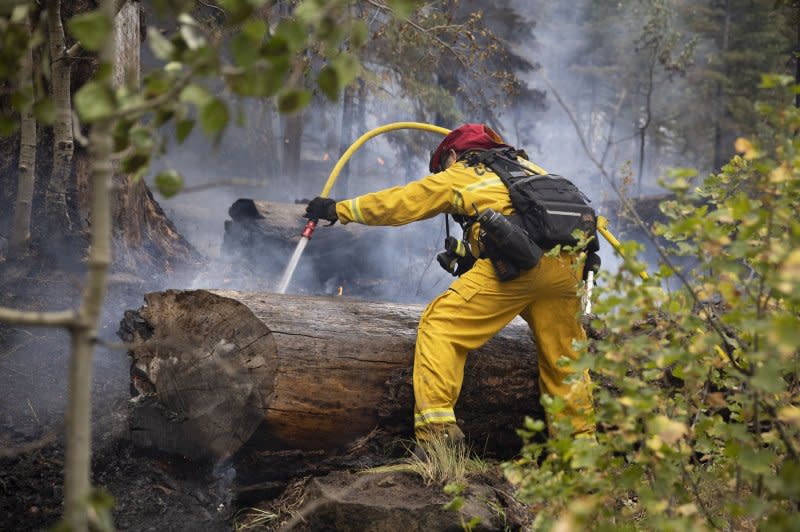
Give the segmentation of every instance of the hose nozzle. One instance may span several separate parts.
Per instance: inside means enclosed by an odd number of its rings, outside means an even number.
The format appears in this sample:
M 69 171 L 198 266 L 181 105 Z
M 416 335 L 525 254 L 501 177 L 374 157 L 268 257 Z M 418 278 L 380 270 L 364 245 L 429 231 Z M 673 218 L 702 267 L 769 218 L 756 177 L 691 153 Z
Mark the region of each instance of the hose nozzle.
M 303 231 L 301 235 L 303 237 L 310 240 L 317 225 L 318 221 L 309 219 L 306 224 Z

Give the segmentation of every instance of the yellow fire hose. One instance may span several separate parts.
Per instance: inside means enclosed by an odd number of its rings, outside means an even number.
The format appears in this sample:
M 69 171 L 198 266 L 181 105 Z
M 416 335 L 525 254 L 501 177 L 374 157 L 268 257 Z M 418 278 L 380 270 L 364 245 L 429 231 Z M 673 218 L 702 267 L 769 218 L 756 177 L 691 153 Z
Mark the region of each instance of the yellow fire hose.
M 320 195 L 322 197 L 328 197 L 342 169 L 354 153 L 366 142 L 374 137 L 387 132 L 403 129 L 415 129 L 437 133 L 446 136 L 451 130 L 430 124 L 415 122 L 395 122 L 372 129 L 361 136 L 343 153 L 332 170 L 326 182 Z M 313 234 L 317 221 L 309 219 L 302 233 L 301 238 L 278 286 L 278 293 L 285 293 L 303 250 Z M 622 252 L 619 242 L 608 229 L 608 220 L 602 216 L 598 216 L 597 227 L 602 236 L 610 243 L 621 256 Z M 643 280 L 649 278 L 643 270 L 640 274 Z M 547 172 L 539 167 L 533 167 L 538 171 Z

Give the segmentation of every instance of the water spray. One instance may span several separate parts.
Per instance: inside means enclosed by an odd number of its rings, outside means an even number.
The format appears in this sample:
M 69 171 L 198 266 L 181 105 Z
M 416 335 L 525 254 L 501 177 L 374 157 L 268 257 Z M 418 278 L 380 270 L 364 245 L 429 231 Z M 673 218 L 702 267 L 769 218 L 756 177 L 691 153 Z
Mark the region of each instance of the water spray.
M 387 132 L 403 129 L 414 129 L 438 133 L 444 136 L 451 132 L 448 129 L 430 124 L 415 122 L 395 122 L 371 130 L 359 137 L 342 155 L 332 170 L 319 196 L 327 198 L 343 167 L 349 160 L 355 151 L 359 149 L 364 143 L 374 137 Z M 309 220 L 306 224 L 296 248 L 284 272 L 277 289 L 277 293 L 284 294 L 293 276 L 303 252 L 312 236 L 317 224 L 318 220 Z
M 417 122 L 395 122 L 372 129 L 357 139 L 342 155 L 330 173 L 321 193 L 320 197 L 328 197 L 342 169 L 354 153 L 367 141 L 374 137 L 387 132 L 404 129 L 416 129 L 440 134 L 446 136 L 451 130 L 435 125 Z M 319 220 L 309 220 L 306 224 L 296 247 L 278 285 L 277 292 L 281 294 L 285 293 L 296 269 L 303 252 L 312 236 Z M 598 216 L 597 223 L 597 230 L 619 254 L 623 256 L 621 244 L 608 229 L 608 220 L 602 216 Z M 647 273 L 643 271 L 639 273 L 643 280 L 649 279 Z M 548 173 L 536 165 L 536 172 Z

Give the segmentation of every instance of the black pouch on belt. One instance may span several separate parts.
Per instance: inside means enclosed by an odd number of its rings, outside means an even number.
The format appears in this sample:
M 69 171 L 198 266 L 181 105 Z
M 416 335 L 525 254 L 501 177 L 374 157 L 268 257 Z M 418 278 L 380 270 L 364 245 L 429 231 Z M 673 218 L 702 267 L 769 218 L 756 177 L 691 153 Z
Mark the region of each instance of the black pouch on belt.
M 543 254 L 542 249 L 530 239 L 527 232 L 519 225 L 514 223 L 507 217 L 502 215 L 491 209 L 487 209 L 478 216 L 477 221 L 480 225 L 483 236 L 482 241 L 489 257 L 495 266 L 498 277 L 501 281 L 511 280 L 519 276 L 521 271 L 529 270 L 537 265 Z M 505 262 L 509 263 L 514 268 L 506 267 Z M 501 264 L 499 269 L 496 260 Z

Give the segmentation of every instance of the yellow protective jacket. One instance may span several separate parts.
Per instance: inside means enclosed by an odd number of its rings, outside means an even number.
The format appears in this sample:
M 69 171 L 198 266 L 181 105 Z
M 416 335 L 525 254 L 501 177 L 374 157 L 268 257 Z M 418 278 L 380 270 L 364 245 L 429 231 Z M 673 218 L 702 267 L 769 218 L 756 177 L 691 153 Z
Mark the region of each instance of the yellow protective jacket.
M 507 189 L 497 174 L 482 164 L 468 166 L 462 161 L 458 161 L 447 169 L 402 186 L 394 187 L 337 202 L 336 210 L 339 220 L 343 223 L 355 222 L 370 225 L 397 226 L 429 218 L 442 213 L 473 216 L 489 208 L 507 216 L 514 212 Z M 477 223 L 472 226 L 469 242 L 473 255 L 480 255 L 477 238 L 479 227 Z M 517 160 L 535 174 L 546 174 L 545 170 L 521 158 Z

